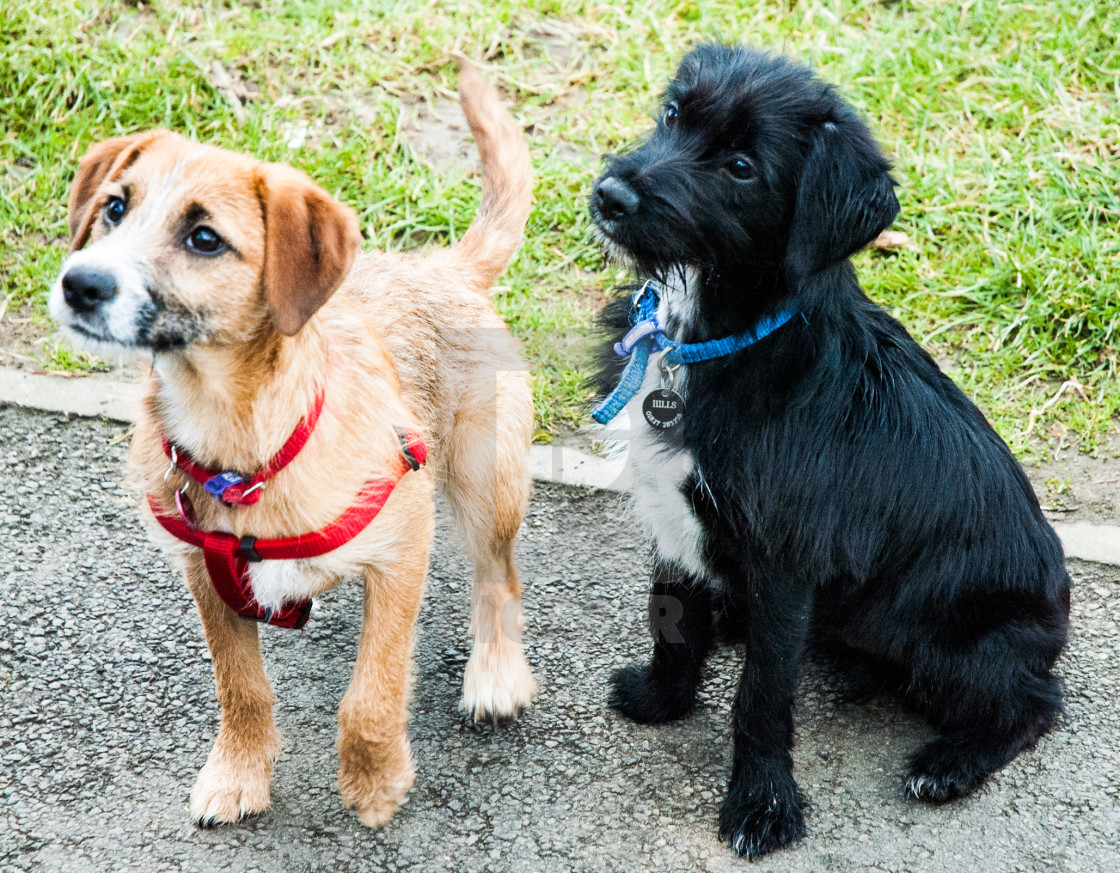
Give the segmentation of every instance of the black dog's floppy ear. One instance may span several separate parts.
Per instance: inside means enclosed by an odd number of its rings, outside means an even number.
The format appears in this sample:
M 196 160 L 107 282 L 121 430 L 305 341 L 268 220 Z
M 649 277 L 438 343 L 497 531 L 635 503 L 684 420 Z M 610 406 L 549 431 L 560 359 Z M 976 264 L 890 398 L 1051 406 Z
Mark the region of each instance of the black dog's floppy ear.
M 841 117 L 836 114 L 813 129 L 809 152 L 801 174 L 786 255 L 787 272 L 795 281 L 804 279 L 850 256 L 874 239 L 891 224 L 900 209 L 888 165 L 864 124 L 853 116 Z

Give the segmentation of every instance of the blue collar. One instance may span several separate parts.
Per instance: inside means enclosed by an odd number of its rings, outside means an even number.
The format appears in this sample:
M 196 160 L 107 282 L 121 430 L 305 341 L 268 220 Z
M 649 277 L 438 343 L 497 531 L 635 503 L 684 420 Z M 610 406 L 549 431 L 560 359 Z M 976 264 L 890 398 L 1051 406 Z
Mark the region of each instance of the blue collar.
M 661 297 L 662 286 L 649 279 L 634 296 L 631 320 L 632 328 L 621 341 L 614 345 L 614 350 L 620 357 L 629 358 L 618 385 L 592 412 L 592 418 L 603 425 L 613 419 L 634 396 L 640 388 L 644 378 L 649 356 L 654 350 L 666 352 L 663 359 L 668 364 L 690 364 L 730 355 L 759 341 L 785 324 L 798 312 L 796 305 L 792 305 L 761 321 L 750 331 L 716 340 L 689 344 L 679 343 L 666 337 L 663 326 L 658 321 L 657 312 Z

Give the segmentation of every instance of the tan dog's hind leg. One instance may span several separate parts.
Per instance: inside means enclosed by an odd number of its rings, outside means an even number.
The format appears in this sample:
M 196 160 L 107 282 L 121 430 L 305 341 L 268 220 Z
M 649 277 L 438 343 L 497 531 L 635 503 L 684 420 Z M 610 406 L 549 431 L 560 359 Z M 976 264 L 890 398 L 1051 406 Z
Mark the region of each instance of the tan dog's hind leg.
M 423 595 L 429 541 L 420 542 L 414 526 L 409 558 L 391 572 L 366 572 L 363 624 L 352 682 L 340 706 L 338 748 L 340 758 L 339 789 L 346 806 L 355 810 L 362 824 L 377 828 L 387 823 L 405 799 L 415 777 L 407 730 L 414 628 Z
M 282 748 L 281 737 L 274 723 L 272 711 L 274 695 L 265 673 L 259 650 L 257 623 L 239 617 L 222 602 L 212 587 L 201 557 L 189 561 L 186 581 L 196 600 L 213 662 L 217 695 L 221 708 L 221 723 L 216 741 L 190 793 L 190 817 L 203 826 L 232 822 L 267 809 L 270 804 L 270 784 L 274 762 Z
M 521 633 L 523 624 L 520 580 L 514 557 L 514 542 L 523 519 L 529 492 L 528 451 L 531 417 L 531 396 L 525 372 L 497 372 L 497 404 L 492 392 L 487 403 L 463 403 L 452 433 L 446 492 L 464 535 L 475 569 L 472 602 L 473 649 L 465 670 L 462 706 L 476 721 L 514 718 L 530 705 L 539 689 L 522 650 Z

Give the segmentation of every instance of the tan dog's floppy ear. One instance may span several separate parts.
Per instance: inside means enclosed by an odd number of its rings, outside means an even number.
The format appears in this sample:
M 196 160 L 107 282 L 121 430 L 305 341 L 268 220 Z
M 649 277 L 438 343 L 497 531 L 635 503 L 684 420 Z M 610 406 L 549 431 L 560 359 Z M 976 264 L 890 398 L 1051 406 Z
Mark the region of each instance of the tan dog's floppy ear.
M 102 183 L 117 176 L 133 162 L 147 144 L 166 132 L 158 130 L 122 137 L 113 138 L 99 142 L 90 147 L 81 160 L 72 184 L 69 207 L 70 251 L 76 251 L 84 246 L 89 237 L 94 216 L 93 203 L 94 196 Z
M 360 246 L 361 238 L 357 219 L 353 211 L 335 200 L 301 173 L 284 165 L 269 164 L 260 181 L 260 194 L 266 227 L 265 259 L 262 281 L 265 298 L 275 328 L 286 335 L 293 336 L 326 301 L 347 275 Z

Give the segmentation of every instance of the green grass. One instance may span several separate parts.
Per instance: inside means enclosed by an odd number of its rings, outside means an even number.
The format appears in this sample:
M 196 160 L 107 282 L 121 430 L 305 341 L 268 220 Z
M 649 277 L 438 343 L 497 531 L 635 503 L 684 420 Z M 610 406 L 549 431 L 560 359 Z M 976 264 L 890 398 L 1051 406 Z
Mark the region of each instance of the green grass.
M 0 11 L 0 287 L 11 311 L 26 308 L 42 319 L 45 292 L 65 253 L 67 189 L 77 158 L 92 141 L 161 124 L 220 145 L 295 164 L 358 210 L 369 246 L 398 247 L 445 242 L 466 228 L 478 201 L 477 181 L 455 166 L 432 165 L 410 143 L 402 100 L 450 98 L 456 80 L 452 49 L 481 60 L 486 73 L 500 84 L 530 136 L 537 176 L 535 205 L 525 245 L 496 298 L 537 372 L 536 405 L 542 434 L 583 422 L 585 373 L 592 313 L 618 275 L 602 261 L 588 233 L 584 201 L 602 155 L 639 137 L 677 60 L 697 40 L 718 35 L 784 51 L 810 62 L 866 115 L 896 164 L 902 212 L 896 224 L 919 246 L 916 252 L 859 256 L 865 288 L 934 351 L 1020 453 L 1032 451 L 1048 439 L 1073 437 L 1090 452 L 1115 430 L 1120 403 L 1120 107 L 1120 8 L 1104 0 L 940 2 L 588 2 L 557 0 L 427 3 L 362 0 L 154 3 L 8 0 Z M 250 92 L 240 116 L 210 79 L 215 60 Z M 286 145 L 299 124 L 309 131 L 301 149 Z

